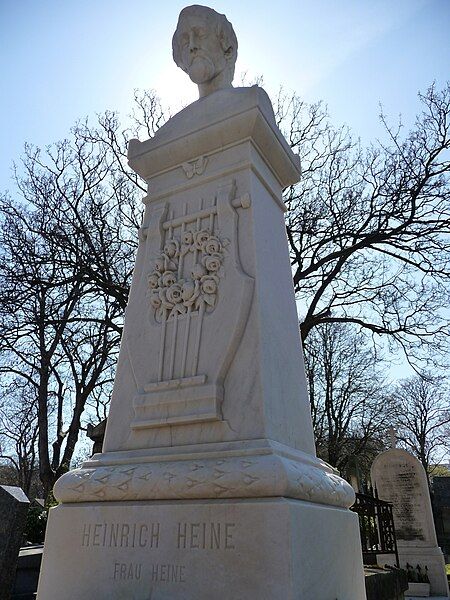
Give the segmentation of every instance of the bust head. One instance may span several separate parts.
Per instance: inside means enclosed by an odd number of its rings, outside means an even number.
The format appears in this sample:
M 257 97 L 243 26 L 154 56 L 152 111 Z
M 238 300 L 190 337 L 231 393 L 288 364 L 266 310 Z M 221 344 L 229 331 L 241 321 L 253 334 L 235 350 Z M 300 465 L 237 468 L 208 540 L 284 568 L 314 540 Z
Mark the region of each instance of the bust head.
M 219 89 L 232 87 L 232 83 L 237 55 L 237 39 L 231 24 L 225 16 L 205 6 L 194 5 L 184 8 L 180 13 L 177 27 L 172 40 L 173 56 L 175 63 L 187 73 L 192 81 L 198 85 L 200 97 L 205 96 Z

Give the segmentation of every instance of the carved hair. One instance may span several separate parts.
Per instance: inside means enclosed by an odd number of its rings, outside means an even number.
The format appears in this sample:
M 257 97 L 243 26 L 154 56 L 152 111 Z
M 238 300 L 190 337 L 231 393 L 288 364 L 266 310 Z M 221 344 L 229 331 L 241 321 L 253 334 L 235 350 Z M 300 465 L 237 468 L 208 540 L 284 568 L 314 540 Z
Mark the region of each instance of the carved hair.
M 232 80 L 234 76 L 235 64 L 237 57 L 238 42 L 231 23 L 227 20 L 226 16 L 217 12 L 209 7 L 198 5 L 193 5 L 185 8 L 180 12 L 177 27 L 173 36 L 172 43 L 173 57 L 176 64 L 186 72 L 186 68 L 181 57 L 181 48 L 179 42 L 179 30 L 184 18 L 193 15 L 200 16 L 210 23 L 215 27 L 215 32 L 219 40 L 224 53 L 228 56 L 228 67 Z

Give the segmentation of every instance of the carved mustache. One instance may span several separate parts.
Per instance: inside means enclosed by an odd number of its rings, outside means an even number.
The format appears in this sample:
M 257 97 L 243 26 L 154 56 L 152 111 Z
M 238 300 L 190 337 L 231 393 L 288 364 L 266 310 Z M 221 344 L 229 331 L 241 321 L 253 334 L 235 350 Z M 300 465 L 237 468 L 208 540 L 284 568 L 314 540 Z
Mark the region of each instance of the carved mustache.
M 189 66 L 191 66 L 194 60 L 198 58 L 201 58 L 205 60 L 211 61 L 210 57 L 205 53 L 202 51 L 198 51 L 197 49 L 197 51 L 189 55 Z

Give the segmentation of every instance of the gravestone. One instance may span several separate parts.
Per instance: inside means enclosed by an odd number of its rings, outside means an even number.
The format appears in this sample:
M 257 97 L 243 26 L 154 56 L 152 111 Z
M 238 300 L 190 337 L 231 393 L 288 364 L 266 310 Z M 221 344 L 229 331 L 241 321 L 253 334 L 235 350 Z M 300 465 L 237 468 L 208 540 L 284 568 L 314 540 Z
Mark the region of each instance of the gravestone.
M 445 569 L 443 554 L 437 543 L 430 498 L 427 477 L 422 465 L 418 460 L 406 451 L 398 448 L 393 448 L 376 456 L 371 469 L 372 484 L 376 488 L 379 498 L 393 504 L 393 514 L 401 569 L 406 568 L 407 562 L 415 568 L 419 564 L 422 570 L 427 566 L 431 587 L 431 594 L 447 597 L 449 592 Z
M 450 562 L 450 476 L 435 476 L 432 482 L 433 504 L 433 509 L 438 542 L 443 552 L 447 562 Z
M 0 600 L 9 600 L 11 591 L 14 583 L 19 552 L 22 542 L 23 531 L 25 527 L 26 517 L 29 505 L 29 501 L 21 488 L 17 487 L 0 485 Z
M 39 600 L 75 600 L 85 596 L 111 600 L 251 599 L 266 600 L 363 600 L 365 593 L 357 516 L 347 509 L 354 502 L 354 490 L 331 467 L 316 457 L 284 221 L 282 190 L 300 179 L 300 163 L 277 127 L 270 99 L 261 87 L 232 88 L 237 38 L 227 18 L 206 7 L 195 6 L 182 10 L 173 40 L 174 59 L 198 85 L 200 98 L 169 120 L 149 141 L 129 143 L 129 164 L 148 184 L 144 216 L 103 449 L 80 468 L 66 474 L 55 484 L 54 495 L 62 504 L 50 511 L 38 595 Z

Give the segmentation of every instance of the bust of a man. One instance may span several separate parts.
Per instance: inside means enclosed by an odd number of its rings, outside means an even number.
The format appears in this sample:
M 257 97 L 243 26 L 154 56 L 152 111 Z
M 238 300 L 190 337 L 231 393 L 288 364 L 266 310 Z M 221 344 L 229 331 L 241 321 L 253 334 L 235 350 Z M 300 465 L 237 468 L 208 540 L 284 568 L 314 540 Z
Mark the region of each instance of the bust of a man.
M 232 26 L 225 16 L 208 7 L 196 5 L 184 8 L 180 13 L 177 27 L 172 40 L 173 56 L 175 63 L 187 73 L 192 81 L 198 85 L 200 98 L 208 95 L 217 90 L 232 87 L 232 83 L 237 55 L 237 39 Z

